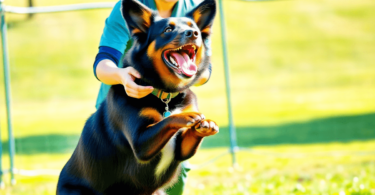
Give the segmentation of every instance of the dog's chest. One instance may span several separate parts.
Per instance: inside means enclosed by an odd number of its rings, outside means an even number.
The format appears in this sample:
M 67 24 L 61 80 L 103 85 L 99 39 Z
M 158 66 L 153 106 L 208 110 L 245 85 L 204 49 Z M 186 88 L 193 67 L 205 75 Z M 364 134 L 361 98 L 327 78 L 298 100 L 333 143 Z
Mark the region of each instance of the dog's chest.
M 162 175 L 168 168 L 172 162 L 175 156 L 175 153 L 174 153 L 176 145 L 176 133 L 167 143 L 161 151 L 161 157 L 159 162 L 155 170 L 155 174 L 156 178 L 160 178 Z M 181 110 L 179 109 L 175 109 L 171 111 L 172 115 L 175 114 L 181 113 Z
M 164 147 L 161 152 L 161 158 L 156 168 L 155 174 L 156 178 L 160 178 L 165 171 L 167 170 L 174 158 L 175 142 L 175 137 L 174 135 Z

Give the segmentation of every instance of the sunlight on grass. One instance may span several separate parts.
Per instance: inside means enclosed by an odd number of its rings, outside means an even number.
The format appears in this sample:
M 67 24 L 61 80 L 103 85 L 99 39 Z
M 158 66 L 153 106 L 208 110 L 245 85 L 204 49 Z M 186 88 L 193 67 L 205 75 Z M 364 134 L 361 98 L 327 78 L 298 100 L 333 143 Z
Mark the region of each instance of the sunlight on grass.
M 292 194 L 375 195 L 375 161 L 373 151 L 375 144 L 374 140 L 375 102 L 375 24 L 375 2 L 370 0 L 344 2 L 337 0 L 302 0 L 257 2 L 224 1 L 231 81 L 232 108 L 237 129 L 237 140 L 240 146 L 253 146 L 250 151 L 240 151 L 237 157 L 240 168 L 236 169 L 231 168 L 231 157 L 227 155 L 212 164 L 190 172 L 185 195 L 255 194 L 286 195 Z M 68 159 L 77 141 L 85 121 L 95 110 L 94 105 L 100 82 L 93 76 L 92 67 L 105 20 L 110 9 L 48 14 L 36 14 L 30 21 L 23 15 L 7 14 L 9 54 L 11 75 L 13 128 L 16 139 L 16 151 L 15 168 L 23 170 L 53 170 L 58 172 Z M 192 87 L 198 96 L 200 109 L 205 116 L 218 122 L 222 132 L 205 141 L 204 147 L 229 146 L 229 140 L 223 64 L 219 21 L 216 20 L 212 36 L 213 54 L 213 73 L 209 82 L 201 87 Z M 18 185 L 11 187 L 7 173 L 4 177 L 7 187 L 0 194 L 55 194 L 57 176 L 17 176 Z M 197 165 L 225 152 L 227 148 L 201 149 L 190 163 Z M 0 117 L 1 138 L 5 155 L 2 160 L 2 167 L 8 170 L 6 112 L 1 108 Z M 55 0 L 34 0 L 35 6 L 45 6 L 77 3 L 100 2 L 104 0 L 69 0 L 64 2 Z M 26 6 L 27 0 L 6 0 L 5 4 L 15 6 Z M 4 86 L 0 85 L 0 107 L 5 109 Z M 296 143 L 296 145 L 260 146 L 281 143 Z M 299 144 L 339 141 L 346 143 Z M 4 80 L 1 68 L 0 80 Z M 349 142 L 355 139 L 364 142 Z
M 238 168 L 231 168 L 231 158 L 229 154 L 206 166 L 190 171 L 187 185 L 184 195 L 210 194 L 214 195 L 251 194 L 336 194 L 343 192 L 347 194 L 375 194 L 375 181 L 372 177 L 375 173 L 375 160 L 374 155 L 375 141 L 341 143 L 299 145 L 261 146 L 254 147 L 247 151 L 243 150 L 237 153 Z M 57 175 L 47 176 L 28 176 L 16 175 L 17 185 L 12 187 L 8 185 L 3 192 L 7 194 L 54 194 L 57 181 Z M 69 158 L 70 154 L 41 154 L 37 155 L 17 155 L 16 165 L 19 169 L 30 170 L 54 170 L 51 174 L 58 172 Z M 194 165 L 199 165 L 228 150 L 224 147 L 216 149 L 201 149 L 189 162 Z M 9 178 L 6 174 L 5 181 L 9 185 Z M 8 158 L 4 158 L 4 162 L 8 162 Z M 41 163 L 39 162 L 48 162 L 48 164 Z
M 364 194 L 375 194 L 375 181 L 373 176 L 375 173 L 375 160 L 374 155 L 375 141 L 367 142 L 338 143 L 324 144 L 302 145 L 288 145 L 265 147 L 254 147 L 248 151 L 241 151 L 237 153 L 237 158 L 239 167 L 235 168 L 231 168 L 231 161 L 229 155 L 214 162 L 214 163 L 190 172 L 188 183 L 188 187 L 184 194 L 205 194 L 219 195 L 236 194 L 242 195 L 247 194 L 275 194 L 279 195 L 292 194 Z M 211 150 L 201 150 L 190 162 L 193 164 L 200 164 L 221 153 L 227 149 L 213 149 Z

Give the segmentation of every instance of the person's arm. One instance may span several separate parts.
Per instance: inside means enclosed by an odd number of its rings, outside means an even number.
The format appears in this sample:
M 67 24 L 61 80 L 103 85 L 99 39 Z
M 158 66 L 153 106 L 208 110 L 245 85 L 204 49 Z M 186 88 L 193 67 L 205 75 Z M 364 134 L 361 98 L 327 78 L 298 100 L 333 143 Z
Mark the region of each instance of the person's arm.
M 141 98 L 147 95 L 153 91 L 153 87 L 149 86 L 146 87 L 137 85 L 134 81 L 135 78 L 140 78 L 140 74 L 132 67 L 120 68 L 117 65 L 121 59 L 122 53 L 114 48 L 103 46 L 101 46 L 95 60 L 93 67 L 94 71 L 94 75 L 95 75 L 97 79 L 105 84 L 110 85 L 122 84 L 123 85 L 128 96 L 136 98 Z
M 114 62 L 108 59 L 103 59 L 97 64 L 96 71 L 96 75 L 99 80 L 104 83 L 110 85 L 122 84 L 123 85 L 128 96 L 135 98 L 141 98 L 146 96 L 153 91 L 153 87 L 149 86 L 143 86 L 137 85 L 134 81 L 135 78 L 140 78 L 140 75 L 133 67 L 119 68 L 117 66 Z
M 131 97 L 136 98 L 141 98 L 152 92 L 153 88 L 151 87 L 145 87 L 137 85 L 134 81 L 135 78 L 139 78 L 139 74 L 133 67 L 120 68 L 117 66 L 126 47 L 130 37 L 126 24 L 122 17 L 120 10 L 121 5 L 121 1 L 118 1 L 114 7 L 110 15 L 106 20 L 102 35 L 100 40 L 100 44 L 99 51 L 96 57 L 93 68 L 95 77 L 100 81 L 106 84 L 112 85 L 119 84 L 123 85 L 127 94 Z

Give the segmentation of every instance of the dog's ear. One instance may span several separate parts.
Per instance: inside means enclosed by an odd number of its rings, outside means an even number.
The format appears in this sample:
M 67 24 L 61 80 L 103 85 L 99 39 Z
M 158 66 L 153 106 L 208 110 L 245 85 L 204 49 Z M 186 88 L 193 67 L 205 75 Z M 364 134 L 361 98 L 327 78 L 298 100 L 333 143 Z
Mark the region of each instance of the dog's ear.
M 202 2 L 196 7 L 193 10 L 186 14 L 186 17 L 188 17 L 194 20 L 201 32 L 205 34 L 209 34 L 216 12 L 216 1 L 214 0 L 205 0 Z
M 146 33 L 149 28 L 153 22 L 155 17 L 155 15 L 152 10 L 148 8 L 144 5 L 136 0 L 122 0 L 122 2 L 121 11 L 124 19 L 128 26 L 129 30 L 131 34 L 144 33 Z

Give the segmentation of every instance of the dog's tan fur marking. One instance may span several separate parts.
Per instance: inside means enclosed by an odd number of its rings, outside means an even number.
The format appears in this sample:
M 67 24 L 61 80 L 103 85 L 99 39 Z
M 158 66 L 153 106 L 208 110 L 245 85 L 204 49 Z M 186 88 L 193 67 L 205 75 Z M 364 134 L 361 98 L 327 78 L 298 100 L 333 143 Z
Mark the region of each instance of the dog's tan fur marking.
M 142 33 L 143 32 L 139 29 L 136 28 L 132 30 L 132 34 Z
M 201 33 L 211 34 L 211 26 L 209 26 L 201 30 Z
M 196 147 L 197 143 L 197 139 L 203 139 L 196 136 L 191 128 L 188 129 L 184 130 L 181 135 L 181 137 L 183 137 L 181 145 L 181 154 L 182 156 L 186 156 L 190 154 L 189 153 L 193 152 L 194 154 L 196 151 L 197 150 L 193 151 L 192 152 L 192 148 L 194 148 L 198 149 L 198 147 Z
M 199 23 L 198 23 L 200 18 L 201 18 L 201 13 L 197 10 L 198 11 L 194 11 L 193 16 L 194 21 L 198 24 L 198 25 L 199 27 Z
M 143 18 L 145 22 L 145 26 L 150 27 L 151 25 L 151 20 L 152 12 L 143 12 L 142 17 Z
M 160 121 L 164 118 L 162 116 L 156 109 L 152 108 L 144 108 L 140 111 L 139 115 L 142 117 L 144 117 L 152 119 L 155 121 Z
M 197 50 L 196 55 L 196 59 L 195 63 L 197 66 L 197 68 L 199 68 L 202 60 L 202 55 L 204 51 L 203 43 Z

